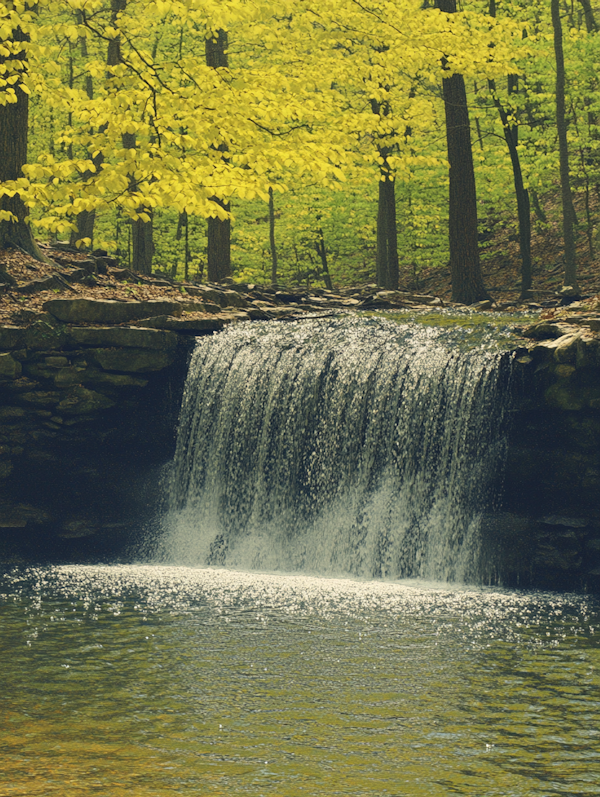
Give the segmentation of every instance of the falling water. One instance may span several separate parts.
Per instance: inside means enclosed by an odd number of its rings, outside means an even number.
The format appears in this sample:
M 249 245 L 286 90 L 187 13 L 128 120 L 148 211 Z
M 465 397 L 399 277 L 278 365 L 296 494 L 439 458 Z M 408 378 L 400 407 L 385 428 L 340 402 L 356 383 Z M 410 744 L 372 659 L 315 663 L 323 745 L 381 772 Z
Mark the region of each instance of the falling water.
M 489 346 L 465 350 L 451 333 L 440 329 L 369 318 L 337 317 L 288 323 L 247 323 L 198 341 L 190 366 L 181 414 L 176 453 L 170 477 L 170 504 L 164 541 L 164 558 L 184 564 L 221 565 L 235 568 L 392 578 L 415 577 L 437 580 L 473 580 L 477 575 L 479 519 L 490 500 L 504 456 L 503 419 L 507 405 L 501 354 Z

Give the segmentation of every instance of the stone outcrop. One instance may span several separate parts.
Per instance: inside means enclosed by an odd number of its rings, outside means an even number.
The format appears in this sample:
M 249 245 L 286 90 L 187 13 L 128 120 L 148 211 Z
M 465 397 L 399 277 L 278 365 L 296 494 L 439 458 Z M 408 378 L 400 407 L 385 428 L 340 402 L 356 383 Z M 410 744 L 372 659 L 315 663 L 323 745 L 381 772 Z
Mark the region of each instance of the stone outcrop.
M 588 322 L 595 320 L 571 315 L 567 320 L 543 321 L 521 331 L 525 344 L 516 354 L 514 373 L 515 398 L 506 466 L 502 488 L 502 513 L 486 518 L 490 572 L 497 572 L 499 582 L 513 585 L 600 591 L 600 340 Z
M 182 309 L 169 303 L 90 302 L 76 299 L 48 301 L 48 311 L 26 327 L 0 326 L 0 556 L 24 558 L 79 556 L 73 552 L 82 540 L 92 540 L 83 556 L 93 557 L 123 549 L 123 542 L 149 513 L 153 502 L 136 486 L 147 469 L 160 466 L 170 455 L 173 439 L 175 403 L 183 384 L 186 360 L 193 338 L 172 331 L 138 326 L 82 326 L 92 318 L 121 318 L 166 310 L 181 315 Z M 76 324 L 62 323 L 59 318 L 78 319 Z
M 119 324 L 163 314 L 181 315 L 183 311 L 180 302 L 163 300 L 149 301 L 135 301 L 127 302 L 110 300 L 78 298 L 79 299 L 55 299 L 45 302 L 43 309 L 61 322 L 79 324 L 84 323 L 101 324 Z

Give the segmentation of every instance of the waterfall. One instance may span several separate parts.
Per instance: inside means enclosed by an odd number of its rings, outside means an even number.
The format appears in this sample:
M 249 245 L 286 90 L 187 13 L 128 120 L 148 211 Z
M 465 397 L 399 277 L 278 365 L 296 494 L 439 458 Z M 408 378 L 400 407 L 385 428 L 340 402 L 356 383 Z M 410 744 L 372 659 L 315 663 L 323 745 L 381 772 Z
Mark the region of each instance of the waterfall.
M 503 420 L 506 404 L 501 353 L 488 347 L 464 349 L 452 334 L 437 328 L 396 323 L 382 319 L 340 316 L 285 323 L 251 323 L 236 325 L 213 337 L 199 339 L 192 358 L 183 399 L 175 458 L 169 480 L 169 508 L 164 539 L 164 557 L 178 563 L 386 578 L 418 577 L 436 580 L 472 580 L 476 575 L 480 515 L 490 501 L 504 454 Z

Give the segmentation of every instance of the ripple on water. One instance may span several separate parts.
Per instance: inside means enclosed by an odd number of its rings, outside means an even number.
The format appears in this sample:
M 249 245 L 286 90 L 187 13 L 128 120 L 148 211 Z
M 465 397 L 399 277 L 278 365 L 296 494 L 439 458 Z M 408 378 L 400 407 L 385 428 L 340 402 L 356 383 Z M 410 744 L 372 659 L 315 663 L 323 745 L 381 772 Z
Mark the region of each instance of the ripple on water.
M 401 583 L 161 566 L 72 566 L 14 570 L 0 581 L 0 653 L 3 663 L 3 725 L 0 731 L 0 774 L 6 794 L 127 794 L 318 795 L 552 795 L 595 794 L 600 776 L 600 694 L 597 602 L 585 596 L 456 588 L 413 581 Z

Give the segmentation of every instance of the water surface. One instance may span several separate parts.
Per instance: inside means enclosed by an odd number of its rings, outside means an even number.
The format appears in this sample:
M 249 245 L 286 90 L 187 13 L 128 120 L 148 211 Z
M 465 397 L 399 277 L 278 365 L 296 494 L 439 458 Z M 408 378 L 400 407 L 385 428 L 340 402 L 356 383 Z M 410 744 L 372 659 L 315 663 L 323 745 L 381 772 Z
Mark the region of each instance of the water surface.
M 598 604 L 586 596 L 509 592 L 449 587 L 412 581 L 400 583 L 244 573 L 227 570 L 143 566 L 67 567 L 15 570 L 0 581 L 0 645 L 3 712 L 0 728 L 0 794 L 5 795 L 235 795 L 280 797 L 350 795 L 471 795 L 530 797 L 597 795 L 600 789 L 600 616 Z

